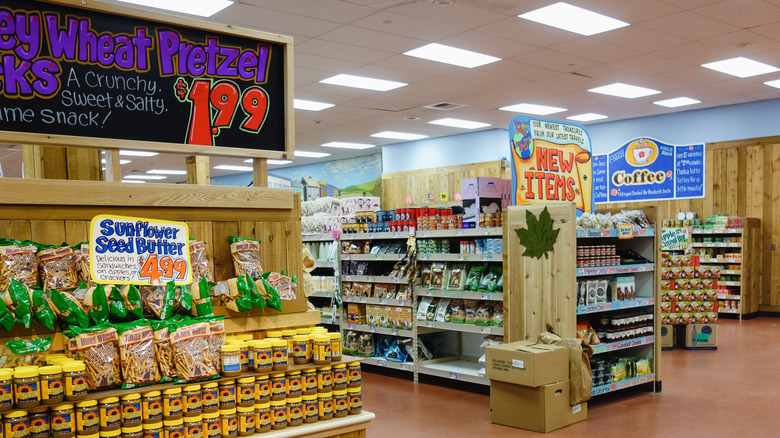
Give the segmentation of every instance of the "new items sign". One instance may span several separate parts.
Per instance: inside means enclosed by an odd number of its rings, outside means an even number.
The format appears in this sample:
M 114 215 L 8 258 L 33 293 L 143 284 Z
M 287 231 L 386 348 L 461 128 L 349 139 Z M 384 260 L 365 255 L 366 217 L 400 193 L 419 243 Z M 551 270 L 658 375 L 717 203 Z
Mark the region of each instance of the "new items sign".
M 180 144 L 239 148 L 269 151 L 286 151 L 285 44 L 239 36 L 28 0 L 0 0 L 0 129 L 7 131 L 72 136 L 77 137 L 68 144 L 79 144 L 78 137 L 154 142 L 159 150 L 177 151 Z
M 530 204 L 548 204 L 558 202 L 575 202 L 578 215 L 584 212 L 593 212 L 594 208 L 592 192 L 593 180 L 591 161 L 591 147 L 589 135 L 582 125 L 518 116 L 510 124 L 509 137 L 512 153 L 512 167 L 513 203 L 517 205 Z
M 667 144 L 655 139 L 645 138 L 638 138 L 628 142 L 609 154 L 593 156 L 594 196 L 596 203 L 679 199 L 704 197 L 704 181 L 705 150 L 703 144 L 679 146 Z

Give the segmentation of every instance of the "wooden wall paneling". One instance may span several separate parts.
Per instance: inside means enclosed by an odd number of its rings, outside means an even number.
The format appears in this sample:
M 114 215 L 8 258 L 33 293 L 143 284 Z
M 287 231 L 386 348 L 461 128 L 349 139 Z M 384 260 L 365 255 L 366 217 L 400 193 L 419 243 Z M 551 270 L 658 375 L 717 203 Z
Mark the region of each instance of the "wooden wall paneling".
M 58 245 L 66 241 L 65 221 L 61 220 L 31 220 L 31 241 L 45 245 Z
M 761 284 L 758 276 L 761 264 L 760 245 L 761 240 L 759 219 L 755 218 L 747 218 L 747 222 L 744 226 L 743 235 L 743 253 L 749 252 L 748 257 L 743 256 L 742 265 L 742 277 L 741 298 L 742 314 L 755 314 L 759 309 L 760 288 Z
M 18 240 L 31 240 L 31 227 L 30 220 L 0 220 L 0 238 L 6 238 Z
M 301 232 L 301 226 L 300 222 L 285 222 L 285 240 L 287 240 L 287 259 L 285 265 L 289 275 L 295 275 L 299 282 L 300 287 L 298 289 L 299 291 L 303 292 L 303 282 L 302 277 L 303 273 L 302 250 L 303 246 Z M 293 249 L 297 247 L 302 249 L 297 252 Z
M 767 208 L 772 213 L 767 218 L 765 214 L 765 232 L 771 236 L 770 244 L 780 244 L 780 145 L 775 144 L 770 146 L 766 147 L 769 160 L 767 163 L 771 163 L 772 174 L 771 179 L 771 206 Z M 770 251 L 767 258 L 771 259 L 771 264 L 770 269 L 764 272 L 772 275 L 768 282 L 769 288 L 769 301 L 761 303 L 773 306 L 780 306 L 780 258 L 777 251 Z M 767 224 L 771 229 L 766 230 Z
M 257 235 L 261 242 L 261 260 L 264 270 L 278 272 L 289 269 L 288 263 L 286 225 L 284 222 L 258 222 L 255 226 L 258 231 Z
M 80 180 L 99 181 L 101 177 L 100 149 L 70 147 L 66 148 L 67 166 L 67 178 L 73 180 Z
M 234 277 L 234 268 L 230 249 L 230 245 L 227 236 L 234 236 L 238 237 L 238 222 L 213 222 L 212 227 L 212 238 L 214 274 L 216 279 L 226 279 Z
M 43 176 L 38 176 L 38 178 L 54 179 L 67 179 L 67 155 L 65 147 L 55 146 L 42 146 L 41 151 Z
M 726 194 L 725 210 L 726 214 L 736 216 L 744 216 L 744 197 L 742 197 L 742 202 L 740 202 L 738 187 L 744 187 L 744 175 L 740 175 L 740 161 L 744 164 L 744 160 L 742 152 L 745 148 L 740 147 L 725 150 L 725 162 L 726 172 L 724 184 L 725 184 L 725 196 Z
M 745 205 L 745 216 L 759 219 L 758 235 L 753 241 L 753 246 L 749 249 L 754 252 L 760 250 L 759 258 L 757 260 L 758 265 L 752 274 L 757 278 L 756 305 L 763 301 L 764 277 L 764 271 L 768 278 L 772 278 L 770 272 L 764 270 L 765 260 L 762 254 L 770 254 L 769 242 L 764 237 L 763 229 L 764 225 L 764 205 L 765 195 L 764 190 L 765 168 L 763 158 L 763 147 L 754 145 L 745 146 L 745 166 L 741 171 L 745 173 L 744 193 Z
M 78 220 L 64 220 L 65 228 L 65 242 L 72 246 L 82 242 L 88 241 L 89 237 L 89 233 L 90 221 Z

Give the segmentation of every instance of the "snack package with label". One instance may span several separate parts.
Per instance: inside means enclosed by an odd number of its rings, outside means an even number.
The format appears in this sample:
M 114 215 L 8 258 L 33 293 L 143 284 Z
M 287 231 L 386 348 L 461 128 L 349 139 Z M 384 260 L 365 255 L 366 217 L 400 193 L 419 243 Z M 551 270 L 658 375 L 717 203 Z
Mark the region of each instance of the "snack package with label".
M 32 319 L 32 294 L 29 288 L 13 278 L 7 291 L 2 294 L 2 298 L 7 308 L 14 316 L 16 321 L 23 325 L 26 329 L 30 327 Z
M 190 292 L 192 299 L 191 315 L 198 317 L 208 317 L 214 315 L 213 310 L 212 300 L 208 283 L 206 277 L 202 277 L 197 282 L 193 282 L 190 288 Z
M 435 321 L 440 322 L 451 322 L 452 318 L 452 312 L 451 303 L 452 299 L 448 298 L 442 298 L 439 302 L 435 318 Z
M 492 316 L 491 323 L 490 325 L 500 327 L 504 327 L 504 319 L 503 302 L 499 301 L 494 304 Z
M 213 316 L 205 319 L 209 324 L 210 335 L 208 340 L 210 350 L 209 353 L 213 367 L 218 370 L 221 368 L 221 347 L 226 343 L 226 335 L 224 323 L 224 316 Z
M 436 262 L 431 265 L 431 273 L 430 288 L 435 289 L 442 289 L 444 282 L 444 275 L 445 263 L 441 262 Z
M 464 324 L 476 324 L 477 316 L 477 307 L 478 305 L 477 300 L 464 300 L 465 315 Z
M 466 281 L 464 289 L 471 291 L 478 291 L 481 280 L 484 273 L 488 268 L 487 264 L 472 264 L 469 270 Z
M 170 341 L 173 352 L 173 358 L 177 376 L 179 381 L 190 381 L 217 376 L 218 372 L 213 365 L 209 352 L 210 350 L 208 340 L 210 336 L 210 324 L 205 322 L 181 321 L 183 322 L 171 322 Z
M 293 300 L 297 299 L 297 285 L 294 278 L 288 277 L 283 273 L 270 272 L 262 275 L 278 294 L 281 300 Z
M 502 275 L 502 266 L 494 264 L 491 265 L 485 270 L 480 282 L 478 290 L 482 292 L 494 292 L 496 289 L 499 280 Z
M 213 282 L 213 277 L 211 273 L 209 259 L 205 242 L 190 239 L 189 242 L 190 266 L 191 264 L 193 282 L 198 282 L 201 278 L 205 278 L 209 282 Z
M 260 261 L 260 241 L 253 239 L 245 239 L 232 236 L 228 236 L 234 265 L 234 272 L 237 277 L 247 275 L 254 280 L 258 280 L 263 273 Z
M 425 321 L 433 300 L 433 297 L 426 297 L 421 298 L 419 302 L 417 311 L 416 315 L 416 319 L 419 320 Z
M 479 301 L 477 304 L 476 316 L 474 324 L 478 326 L 489 326 L 491 325 L 493 306 L 489 302 L 485 301 Z
M 10 285 L 11 280 L 16 280 L 31 288 L 35 288 L 39 287 L 37 252 L 38 248 L 33 242 L 18 242 L 8 239 L 0 239 L 0 291 L 6 291 Z
M 76 326 L 72 326 L 73 340 L 73 354 L 85 362 L 88 390 L 99 390 L 118 386 L 122 384 L 120 363 L 117 344 L 118 340 L 117 330 L 113 327 L 104 325 L 95 327 L 84 328 Z
M 174 365 L 173 352 L 170 342 L 170 338 L 169 321 L 151 321 L 151 326 L 153 330 L 153 342 L 156 362 L 158 363 L 163 381 L 170 381 L 176 378 L 176 370 Z
M 129 317 L 137 319 L 143 318 L 143 301 L 141 293 L 134 285 L 125 285 L 120 290 L 126 314 Z M 112 311 L 116 310 L 113 307 Z
M 148 321 L 138 321 L 116 325 L 118 336 L 119 357 L 123 379 L 123 388 L 130 388 L 140 384 L 156 383 L 162 379 L 155 356 L 153 329 Z
M 49 353 L 52 342 L 52 337 L 45 337 L 36 339 L 24 339 L 7 341 L 2 346 L 0 353 L 0 359 L 4 368 L 12 368 L 22 366 L 35 366 L 40 367 L 46 365 L 46 359 Z
M 170 318 L 173 314 L 175 300 L 176 298 L 176 288 L 172 282 L 167 285 L 144 285 L 139 287 L 139 291 L 141 295 L 144 310 L 150 314 L 156 319 L 163 320 Z
M 448 272 L 447 285 L 446 289 L 453 290 L 462 290 L 465 284 L 466 278 L 466 267 L 465 263 L 453 263 L 449 268 Z
M 50 247 L 39 251 L 37 255 L 39 270 L 42 282 L 42 286 L 45 291 L 52 290 L 66 290 L 78 287 L 79 283 L 79 277 L 77 263 L 79 256 L 75 253 L 71 247 L 64 246 L 62 247 Z
M 465 323 L 466 317 L 465 305 L 462 299 L 453 299 L 450 305 L 451 309 L 451 322 L 461 324 Z
M 34 318 L 38 323 L 52 331 L 57 318 L 55 312 L 52 310 L 54 306 L 49 297 L 41 289 L 33 290 L 32 299 L 32 310 Z

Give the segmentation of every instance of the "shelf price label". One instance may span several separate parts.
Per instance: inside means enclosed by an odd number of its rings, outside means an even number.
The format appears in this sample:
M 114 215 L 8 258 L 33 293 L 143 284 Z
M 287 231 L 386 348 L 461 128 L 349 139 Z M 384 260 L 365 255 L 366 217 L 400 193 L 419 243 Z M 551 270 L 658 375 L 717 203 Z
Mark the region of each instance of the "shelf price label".
M 456 372 L 450 372 L 450 378 L 454 380 L 460 380 L 460 374 Z
M 632 239 L 633 237 L 633 226 L 630 224 L 620 224 L 617 229 L 618 231 L 618 238 L 621 239 Z
M 185 223 L 110 215 L 98 215 L 93 218 L 90 227 L 90 264 L 91 276 L 94 281 L 101 284 L 124 284 L 157 285 L 173 281 L 177 284 L 187 284 L 191 282 L 192 275 L 190 267 L 188 239 L 188 228 Z

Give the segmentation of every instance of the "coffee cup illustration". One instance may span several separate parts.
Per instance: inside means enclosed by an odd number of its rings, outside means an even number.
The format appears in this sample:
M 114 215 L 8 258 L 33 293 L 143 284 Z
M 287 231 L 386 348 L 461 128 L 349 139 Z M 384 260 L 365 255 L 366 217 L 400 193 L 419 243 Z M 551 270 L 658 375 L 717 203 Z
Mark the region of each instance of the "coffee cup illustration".
M 647 147 L 640 148 L 636 148 L 632 150 L 633 155 L 634 159 L 637 164 L 642 164 L 647 163 L 649 159 L 653 153 L 653 148 Z

